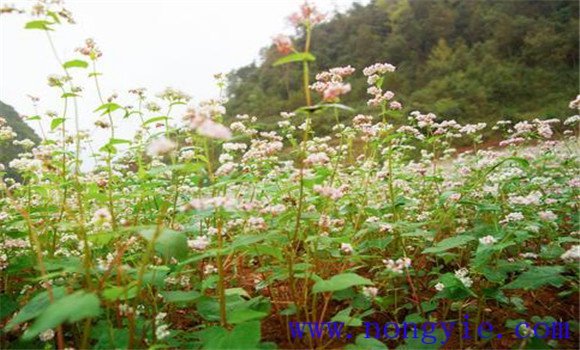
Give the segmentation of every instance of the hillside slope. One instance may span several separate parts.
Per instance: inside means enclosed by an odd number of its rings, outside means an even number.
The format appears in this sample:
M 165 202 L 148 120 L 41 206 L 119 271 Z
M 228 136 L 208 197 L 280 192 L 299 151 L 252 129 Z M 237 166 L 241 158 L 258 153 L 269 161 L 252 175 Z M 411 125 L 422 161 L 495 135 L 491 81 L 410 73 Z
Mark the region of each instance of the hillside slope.
M 384 86 L 398 92 L 397 99 L 402 102 L 407 112 L 418 109 L 428 111 L 463 122 L 483 121 L 502 118 L 521 119 L 544 116 L 568 116 L 567 102 L 578 93 L 578 1 L 472 1 L 450 0 L 425 1 L 403 0 L 375 0 L 366 6 L 356 5 L 346 14 L 337 14 L 329 21 L 313 29 L 312 50 L 317 59 L 313 63 L 312 74 L 336 66 L 351 65 L 359 70 L 349 81 L 352 85 L 352 90 L 343 101 L 363 113 L 366 108 L 366 83 L 361 71 L 364 67 L 376 62 L 388 62 L 397 66 L 397 71 Z M 284 110 L 291 110 L 304 104 L 300 88 L 302 74 L 299 63 L 272 68 L 272 63 L 281 56 L 272 46 L 262 50 L 262 63 L 245 66 L 229 74 L 229 114 L 247 113 L 265 117 L 264 121 Z M 301 47 L 303 39 L 299 35 L 294 38 L 296 47 Z
M 24 122 L 13 107 L 0 101 L 0 117 L 6 118 L 7 125 L 9 125 L 17 135 L 16 140 L 30 139 L 36 143 L 40 143 L 40 138 L 30 126 Z M 22 147 L 13 144 L 12 140 L 0 144 L 0 163 L 7 167 L 8 163 L 20 153 L 24 151 Z M 9 169 L 9 175 L 13 175 L 10 171 Z

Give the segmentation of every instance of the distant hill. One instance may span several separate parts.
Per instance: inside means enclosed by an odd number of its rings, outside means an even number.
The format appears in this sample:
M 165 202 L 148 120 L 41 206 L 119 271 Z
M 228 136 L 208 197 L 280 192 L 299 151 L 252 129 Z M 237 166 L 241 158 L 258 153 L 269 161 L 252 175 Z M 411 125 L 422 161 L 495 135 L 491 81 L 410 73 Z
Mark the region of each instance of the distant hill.
M 336 66 L 353 65 L 359 72 L 348 80 L 352 85 L 352 90 L 342 101 L 364 113 L 367 109 L 366 83 L 361 70 L 374 62 L 388 62 L 397 66 L 397 71 L 390 75 L 384 86 L 397 94 L 396 99 L 402 102 L 408 112 L 414 110 L 428 111 L 463 122 L 488 121 L 504 118 L 519 119 L 546 116 L 565 116 L 570 114 L 566 104 L 578 94 L 579 1 L 548 1 L 526 0 L 513 1 L 415 0 L 376 0 L 365 6 L 355 4 L 346 14 L 337 14 L 328 22 L 313 28 L 312 51 L 316 57 L 311 74 Z M 263 49 L 261 63 L 246 66 L 229 73 L 229 92 L 228 114 L 246 113 L 264 117 L 262 121 L 268 123 L 281 111 L 289 111 L 304 104 L 301 92 L 301 66 L 297 63 L 272 68 L 272 63 L 282 56 L 271 46 Z M 297 48 L 301 48 L 303 38 L 296 37 Z
M 0 101 L 0 116 L 6 119 L 7 123 L 17 134 L 16 139 L 20 140 L 25 139 L 29 139 L 37 143 L 39 143 L 41 139 L 29 125 L 21 119 L 19 115 L 13 107 Z M 0 143 L 0 163 L 8 167 L 8 163 L 20 153 L 24 151 L 21 146 L 14 146 L 10 140 L 10 142 Z M 14 175 L 9 169 L 9 177 Z

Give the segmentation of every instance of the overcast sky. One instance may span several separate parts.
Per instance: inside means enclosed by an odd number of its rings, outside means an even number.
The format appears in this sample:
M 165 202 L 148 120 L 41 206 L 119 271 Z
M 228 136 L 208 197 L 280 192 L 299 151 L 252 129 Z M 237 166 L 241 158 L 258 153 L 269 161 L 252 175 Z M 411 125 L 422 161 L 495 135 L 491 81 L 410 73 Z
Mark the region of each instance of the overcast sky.
M 88 37 L 93 38 L 104 54 L 99 62 L 99 71 L 104 73 L 101 79 L 103 94 L 107 96 L 114 92 L 119 92 L 121 104 L 130 103 L 125 92 L 130 88 L 146 87 L 150 93 L 156 93 L 168 86 L 180 89 L 193 96 L 195 102 L 216 96 L 217 91 L 213 78 L 214 73 L 226 72 L 258 60 L 261 47 L 271 44 L 271 38 L 279 33 L 293 33 L 286 17 L 299 8 L 302 0 L 193 0 L 69 0 L 66 7 L 72 12 L 77 24 L 59 26 L 54 36 L 58 53 L 64 61 L 80 57 L 74 51 Z M 52 54 L 45 34 L 37 30 L 23 30 L 24 24 L 31 19 L 26 15 L 1 15 L 0 20 L 0 100 L 14 106 L 20 114 L 33 115 L 34 110 L 26 95 L 30 94 L 41 97 L 39 108 L 41 112 L 48 110 L 62 111 L 58 92 L 46 86 L 46 78 L 51 74 L 62 73 Z M 82 127 L 93 131 L 96 115 L 92 112 L 99 104 L 95 97 L 93 84 L 86 76 L 88 72 L 75 70 L 80 82 L 86 87 L 80 105 Z M 345 11 L 355 2 L 366 4 L 370 0 L 321 0 L 314 2 L 322 12 L 331 14 L 335 11 Z M 12 4 L 29 9 L 32 1 L 0 1 L 0 5 Z M 119 137 L 130 137 L 134 124 L 121 127 Z M 101 143 L 105 138 L 105 134 L 98 132 L 93 136 Z

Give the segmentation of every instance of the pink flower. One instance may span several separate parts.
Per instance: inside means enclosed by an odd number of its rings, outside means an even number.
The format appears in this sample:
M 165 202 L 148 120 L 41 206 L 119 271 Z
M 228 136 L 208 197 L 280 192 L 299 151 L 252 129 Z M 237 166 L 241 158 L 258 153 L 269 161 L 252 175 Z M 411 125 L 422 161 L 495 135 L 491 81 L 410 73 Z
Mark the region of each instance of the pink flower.
M 313 153 L 308 155 L 308 157 L 303 162 L 307 165 L 322 165 L 326 164 L 330 162 L 330 159 L 326 153 L 322 152 L 317 152 L 319 153 Z
M 557 219 L 557 215 L 553 213 L 554 212 L 547 210 L 549 211 L 543 211 L 539 212 L 539 216 L 541 220 L 546 221 L 554 221 Z
M 273 42 L 276 46 L 277 50 L 282 54 L 286 54 L 290 53 L 293 49 L 292 41 L 291 40 L 288 36 L 281 34 L 280 34 L 273 38 Z
M 232 135 L 230 129 L 214 121 L 209 117 L 208 112 L 201 111 L 199 112 L 191 108 L 185 116 L 184 115 L 184 120 L 189 124 L 190 128 L 196 130 L 201 135 L 217 139 L 221 139 L 225 140 L 230 139 Z
M 197 132 L 201 135 L 206 136 L 212 138 L 226 140 L 230 139 L 232 136 L 231 131 L 226 127 L 220 124 L 208 119 L 197 128 Z
M 325 197 L 329 198 L 333 200 L 337 200 L 343 197 L 345 193 L 344 193 L 346 189 L 345 189 L 344 185 L 339 188 L 335 188 L 328 186 L 315 185 L 313 188 L 313 191 L 324 197 Z
M 300 12 L 296 12 L 289 16 L 289 19 L 292 24 L 297 27 L 301 25 L 315 25 L 322 22 L 326 16 L 318 11 L 315 6 L 312 5 L 305 1 L 300 8 Z
M 323 100 L 326 102 L 334 102 L 340 97 L 338 96 L 348 93 L 351 89 L 351 85 L 349 84 L 335 83 L 329 83 L 323 93 Z
M 147 149 L 147 154 L 151 157 L 159 156 L 167 154 L 173 152 L 177 148 L 177 144 L 170 140 L 164 137 L 162 137 L 150 143 Z
M 580 95 L 577 95 L 576 99 L 575 99 L 569 103 L 569 108 L 572 109 L 580 109 Z
M 387 63 L 377 63 L 367 67 L 363 70 L 363 74 L 368 77 L 375 75 L 382 75 L 388 72 L 394 72 L 396 68 L 394 65 Z
M 340 96 L 350 92 L 352 85 L 343 83 L 344 78 L 354 73 L 355 69 L 350 66 L 346 66 L 344 67 L 335 67 L 317 74 L 316 77 L 317 81 L 310 86 L 310 89 L 314 90 L 321 94 L 324 101 L 327 102 L 336 102 Z
M 354 250 L 351 244 L 347 243 L 341 243 L 341 248 L 340 248 L 342 252 L 346 254 L 350 254 L 353 253 Z
M 400 102 L 396 101 L 391 101 L 393 102 L 390 102 L 389 106 L 391 109 L 398 110 L 402 109 L 402 104 Z

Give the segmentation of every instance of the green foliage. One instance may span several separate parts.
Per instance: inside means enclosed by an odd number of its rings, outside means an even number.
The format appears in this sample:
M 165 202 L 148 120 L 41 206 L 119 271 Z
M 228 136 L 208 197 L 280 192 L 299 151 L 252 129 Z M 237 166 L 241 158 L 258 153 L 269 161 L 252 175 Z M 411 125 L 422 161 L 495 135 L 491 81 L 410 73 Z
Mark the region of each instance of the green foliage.
M 360 72 L 349 80 L 353 90 L 342 100 L 362 113 L 368 110 L 364 101 L 370 98 L 366 91 L 366 78 L 360 74 L 363 68 L 377 62 L 388 62 L 397 66 L 397 75 L 385 81 L 389 89 L 397 92 L 397 99 L 402 102 L 406 112 L 414 110 L 427 110 L 460 122 L 491 121 L 501 118 L 516 120 L 539 116 L 557 116 L 567 111 L 565 103 L 577 94 L 579 38 L 578 33 L 578 3 L 571 1 L 491 1 L 373 1 L 366 6 L 356 5 L 345 14 L 337 14 L 332 20 L 313 29 L 312 52 L 317 58 L 311 65 L 311 74 L 336 66 L 352 65 Z M 245 66 L 230 73 L 228 91 L 231 98 L 227 106 L 231 115 L 246 114 L 259 115 L 266 124 L 281 110 L 291 111 L 303 105 L 300 81 L 301 65 L 274 66 L 282 63 L 301 61 L 300 52 L 281 57 L 272 46 L 263 50 L 262 64 Z M 297 36 L 297 46 L 301 46 L 304 40 L 303 36 Z
M 317 293 L 328 292 L 333 292 L 343 290 L 350 287 L 361 285 L 371 285 L 374 283 L 369 280 L 354 273 L 345 273 L 336 275 L 327 280 L 317 282 L 313 287 L 313 292 Z
M 428 248 L 423 251 L 423 253 L 433 253 L 437 254 L 454 248 L 463 246 L 468 243 L 474 240 L 474 238 L 470 236 L 464 236 L 456 236 L 445 239 L 438 243 L 433 247 Z
M 37 317 L 35 321 L 26 331 L 23 336 L 24 339 L 31 339 L 46 330 L 54 328 L 65 322 L 73 323 L 84 319 L 98 316 L 100 312 L 99 299 L 95 294 L 82 291 L 78 291 L 74 293 L 63 297 L 51 304 Z
M 68 69 L 69 68 L 86 68 L 88 67 L 88 63 L 86 61 L 80 60 L 70 60 L 72 61 L 68 61 L 63 64 L 63 67 Z
M 277 66 L 289 63 L 296 62 L 301 62 L 308 61 L 310 62 L 315 61 L 315 56 L 309 53 L 305 52 L 304 53 L 300 52 L 301 53 L 296 53 L 290 54 L 281 58 L 277 60 L 273 63 L 273 66 Z
M 29 139 L 36 143 L 40 143 L 40 137 L 35 132 L 19 115 L 12 106 L 6 104 L 0 101 L 0 117 L 6 118 L 7 125 L 11 127 L 17 135 L 15 140 Z M 14 145 L 9 141 L 7 142 L 0 142 L 0 164 L 1 164 L 8 168 L 8 164 L 12 159 L 16 158 L 18 154 L 24 152 L 23 146 Z M 10 169 L 8 169 L 8 176 L 11 177 L 18 178 L 17 174 Z
M 154 241 L 155 250 L 167 259 L 173 258 L 182 259 L 187 255 L 187 238 L 182 233 L 167 229 L 163 230 L 157 234 L 155 229 L 150 229 L 141 232 L 141 235 L 149 241 Z
M 97 87 L 100 106 L 93 110 L 99 127 L 111 133 L 104 143 L 93 148 L 89 137 L 63 124 L 81 117 L 68 107 L 84 89 L 71 68 L 87 68 L 88 62 L 74 59 L 56 67 L 67 71 L 67 77 L 49 79 L 63 105 L 63 115 L 50 113 L 50 136 L 13 163 L 24 183 L 0 178 L 0 276 L 2 280 L 0 348 L 120 348 L 275 349 L 277 345 L 295 348 L 399 349 L 440 348 L 447 337 L 441 328 L 425 322 L 465 321 L 471 329 L 484 319 L 513 328 L 513 321 L 532 311 L 534 323 L 570 320 L 571 332 L 578 332 L 577 316 L 566 312 L 577 303 L 579 269 L 577 115 L 556 127 L 557 120 L 536 119 L 515 124 L 498 123 L 497 128 L 513 127 L 497 152 L 482 145 L 484 123 L 467 125 L 425 114 L 386 109 L 386 100 L 365 117 L 367 81 L 360 74 L 352 77 L 353 94 L 302 107 L 299 86 L 309 86 L 308 69 L 350 64 L 360 67 L 389 57 L 400 67 L 396 73 L 387 64 L 372 87 L 403 91 L 401 100 L 457 119 L 536 109 L 568 104 L 568 73 L 577 63 L 569 61 L 574 35 L 566 35 L 570 23 L 577 23 L 577 5 L 561 2 L 539 3 L 383 0 L 360 6 L 315 29 L 316 54 L 296 53 L 280 59 L 267 51 L 262 65 L 243 68 L 231 77 L 236 96 L 232 103 L 248 103 L 264 112 L 298 107 L 273 130 L 270 120 L 240 116 L 235 124 L 225 125 L 221 99 L 202 103 L 179 119 L 173 107 L 190 101 L 186 95 L 169 87 L 161 96 L 163 106 L 149 106 L 152 101 L 142 88 L 129 91 L 138 98 L 137 108 L 102 98 L 96 71 L 88 75 Z M 355 337 L 366 321 L 379 325 L 402 320 L 418 324 L 417 336 L 389 340 Z M 289 321 L 338 322 L 350 332 L 340 340 L 295 337 Z M 114 125 L 120 115 L 144 127 L 131 139 L 117 136 Z M 573 341 L 529 339 L 515 343 L 518 348 L 565 347 Z M 27 27 L 46 31 L 68 13 L 44 11 L 49 22 L 30 22 Z M 477 341 L 460 342 L 460 348 L 505 345 L 502 340 Z M 82 168 L 81 149 L 92 151 L 96 163 L 90 171 Z M 101 52 L 90 39 L 80 53 L 97 61 Z M 539 98 L 545 87 L 534 85 L 539 78 L 563 85 Z M 455 139 L 470 144 L 470 151 L 456 155 Z M 13 141 L 11 129 L 2 129 L 3 140 Z M 355 117 L 352 126 L 341 125 L 340 119 Z M 310 323 L 317 334 L 332 334 Z M 547 300 L 532 306 L 530 296 Z M 311 21 L 301 26 L 308 36 Z M 312 12 L 303 6 L 302 17 Z

